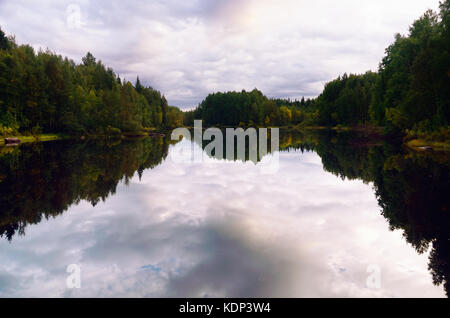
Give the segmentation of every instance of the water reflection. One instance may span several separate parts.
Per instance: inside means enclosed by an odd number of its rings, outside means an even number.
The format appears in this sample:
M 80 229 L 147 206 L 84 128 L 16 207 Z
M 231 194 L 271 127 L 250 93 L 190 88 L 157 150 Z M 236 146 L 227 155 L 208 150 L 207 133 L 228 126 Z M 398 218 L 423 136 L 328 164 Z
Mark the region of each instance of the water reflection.
M 159 165 L 167 155 L 168 146 L 166 141 L 162 138 L 149 138 L 142 140 L 123 143 L 119 141 L 78 143 L 68 142 L 45 143 L 32 146 L 25 145 L 20 148 L 1 148 L 2 152 L 0 156 L 0 236 L 4 236 L 10 241 L 16 232 L 23 234 L 26 225 L 39 223 L 42 219 L 56 216 L 64 212 L 73 204 L 78 204 L 82 199 L 89 202 L 94 206 L 101 200 L 105 201 L 108 196 L 115 193 L 119 181 L 123 179 L 127 185 L 129 180 L 136 172 L 141 176 L 144 170 Z
M 221 164 L 214 158 L 203 164 L 180 165 L 165 159 L 169 151 L 175 151 L 185 140 L 169 149 L 168 142 L 162 138 L 151 138 L 115 144 L 83 143 L 47 143 L 36 148 L 4 149 L 0 158 L 0 232 L 7 240 L 0 243 L 0 296 L 143 296 L 198 297 L 217 296 L 250 297 L 254 296 L 285 297 L 443 296 L 443 289 L 432 284 L 442 284 L 448 292 L 449 266 L 448 162 L 445 156 L 399 152 L 397 147 L 380 142 L 370 145 L 364 136 L 286 132 L 281 134 L 281 166 L 277 175 L 261 175 L 253 162 Z M 66 289 L 66 269 L 68 264 L 80 264 L 82 268 L 82 288 L 78 290 Z M 366 288 L 367 266 L 377 264 L 382 270 L 381 289 Z

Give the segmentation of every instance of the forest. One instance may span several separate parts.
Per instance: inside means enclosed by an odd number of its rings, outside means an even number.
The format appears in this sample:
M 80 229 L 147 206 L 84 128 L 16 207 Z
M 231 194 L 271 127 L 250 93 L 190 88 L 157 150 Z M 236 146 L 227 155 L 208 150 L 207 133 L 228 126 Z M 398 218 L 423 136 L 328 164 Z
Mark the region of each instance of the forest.
M 377 72 L 367 72 L 363 74 L 345 74 L 326 84 L 321 94 L 313 99 L 290 100 L 268 98 L 258 90 L 209 94 L 194 111 L 183 112 L 177 108 L 169 105 L 165 97 L 157 90 L 142 85 L 138 77 L 135 84 L 121 78 L 90 53 L 85 56 L 80 64 L 46 50 L 37 52 L 29 45 L 18 45 L 13 37 L 7 36 L 0 29 L 0 136 L 14 135 L 19 132 L 80 134 L 119 135 L 123 132 L 138 131 L 149 128 L 162 130 L 183 126 L 192 126 L 194 119 L 203 119 L 205 126 L 247 126 L 350 127 L 382 127 L 385 133 L 405 136 L 409 139 L 422 138 L 445 142 L 449 141 L 450 105 L 450 0 L 440 3 L 439 13 L 430 10 L 412 24 L 407 35 L 397 34 L 393 43 L 388 47 Z
M 448 141 L 450 116 L 450 0 L 440 3 L 440 13 L 428 11 L 411 25 L 407 36 L 396 34 L 394 43 L 388 47 L 377 72 L 367 72 L 363 74 L 345 74 L 326 84 L 322 93 L 315 99 L 296 101 L 266 98 L 259 90 L 210 94 L 194 111 L 185 113 L 184 123 L 189 126 L 194 119 L 203 119 L 207 125 L 240 126 L 262 125 L 291 126 L 301 125 L 306 126 L 337 127 L 373 126 L 384 127 L 385 132 L 408 136 L 410 138 L 426 136 Z
M 88 134 L 112 135 L 132 131 L 138 131 L 144 128 L 166 129 L 182 123 L 182 112 L 169 106 L 165 97 L 158 91 L 150 87 L 144 87 L 138 77 L 134 85 L 128 81 L 121 79 L 112 69 L 105 66 L 90 53 L 85 56 L 80 64 L 46 50 L 37 52 L 29 45 L 18 45 L 13 37 L 8 37 L 0 28 L 0 135 L 13 135 L 19 132 L 31 132 L 64 133 L 69 135 Z

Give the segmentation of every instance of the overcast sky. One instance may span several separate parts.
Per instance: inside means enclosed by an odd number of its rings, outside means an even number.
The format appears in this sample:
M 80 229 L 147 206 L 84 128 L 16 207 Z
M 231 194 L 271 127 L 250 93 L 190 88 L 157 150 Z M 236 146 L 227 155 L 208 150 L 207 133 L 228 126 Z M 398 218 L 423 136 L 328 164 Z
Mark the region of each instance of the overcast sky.
M 410 24 L 429 8 L 438 10 L 439 0 L 246 0 L 150 0 L 146 1 L 32 0 L 0 0 L 0 25 L 6 33 L 15 35 L 19 43 L 26 43 L 51 50 L 80 62 L 83 55 L 89 51 L 132 83 L 138 74 L 142 82 L 160 90 L 168 97 L 169 104 L 187 108 L 195 106 L 210 92 L 258 88 L 271 97 L 284 97 L 295 98 L 318 96 L 326 82 L 345 72 L 354 73 L 376 70 L 386 47 L 392 42 L 395 32 L 406 33 Z

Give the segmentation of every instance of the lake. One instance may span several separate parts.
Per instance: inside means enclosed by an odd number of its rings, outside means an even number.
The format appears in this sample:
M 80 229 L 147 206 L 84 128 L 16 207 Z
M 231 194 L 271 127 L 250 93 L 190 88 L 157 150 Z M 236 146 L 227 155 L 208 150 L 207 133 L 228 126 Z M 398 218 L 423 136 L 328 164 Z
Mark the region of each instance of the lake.
M 60 141 L 0 149 L 0 297 L 445 297 L 449 287 L 450 260 L 449 163 L 446 153 L 414 153 L 382 140 L 369 140 L 367 136 L 348 133 L 281 131 L 280 150 L 256 161 L 246 160 L 229 161 L 204 155 L 202 162 L 179 162 L 174 155 L 187 146 L 202 150 L 202 146 L 187 139 L 175 142 L 163 137 L 118 141 Z M 264 174 L 261 167 L 276 155 L 279 159 L 278 169 Z M 74 286 L 72 277 L 80 280 Z

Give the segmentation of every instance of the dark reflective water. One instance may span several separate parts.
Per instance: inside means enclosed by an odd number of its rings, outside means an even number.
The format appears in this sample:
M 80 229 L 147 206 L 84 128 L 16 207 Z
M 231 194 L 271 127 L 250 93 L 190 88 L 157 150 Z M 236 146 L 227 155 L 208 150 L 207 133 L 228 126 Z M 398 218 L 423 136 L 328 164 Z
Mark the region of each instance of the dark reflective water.
M 191 141 L 169 142 L 163 137 L 119 142 L 55 142 L 17 148 L 0 148 L 0 258 L 0 296 L 65 297 L 214 297 L 444 297 L 449 290 L 450 257 L 449 224 L 449 161 L 445 154 L 410 153 L 387 143 L 349 134 L 283 132 L 280 141 L 280 167 L 275 173 L 260 173 L 265 157 L 258 162 L 228 161 L 206 157 L 202 163 L 178 163 L 170 156 Z M 67 267 L 72 263 L 81 267 L 81 289 L 67 288 Z

